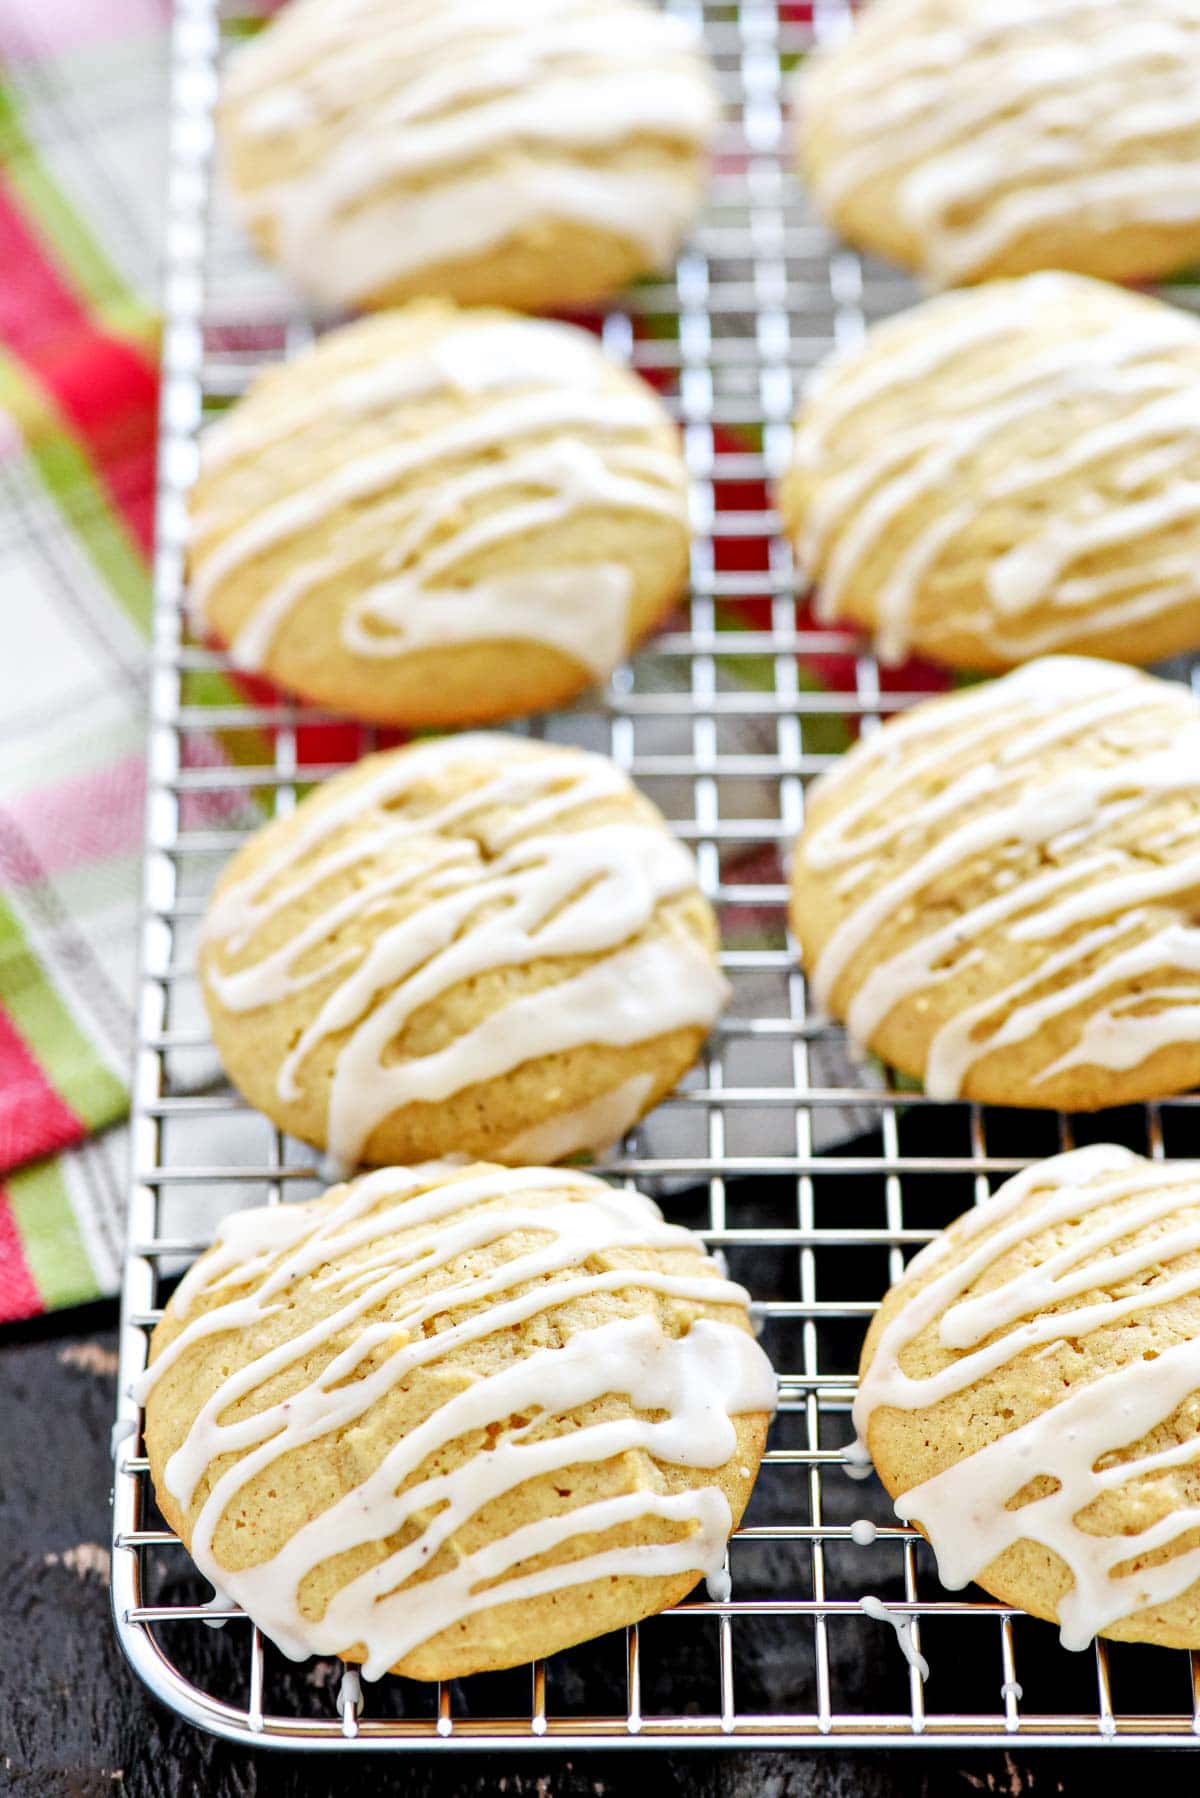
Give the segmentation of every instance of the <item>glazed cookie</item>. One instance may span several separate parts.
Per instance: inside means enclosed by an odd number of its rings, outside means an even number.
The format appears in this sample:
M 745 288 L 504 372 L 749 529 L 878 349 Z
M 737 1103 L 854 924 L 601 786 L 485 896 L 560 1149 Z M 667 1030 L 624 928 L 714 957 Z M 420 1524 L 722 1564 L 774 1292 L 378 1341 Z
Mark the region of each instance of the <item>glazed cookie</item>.
M 854 1421 L 901 1519 L 918 1527 L 934 1547 L 942 1584 L 956 1588 L 975 1580 L 1000 1601 L 1060 1624 L 1065 1645 L 1080 1650 L 1096 1635 L 1184 1648 L 1200 1647 L 1200 1162 L 1148 1162 L 1122 1148 L 1099 1146 L 1061 1155 L 1018 1175 L 921 1252 L 888 1295 L 865 1340 Z
M 465 735 L 418 744 L 365 759 L 256 834 L 235 857 L 216 888 L 203 931 L 200 967 L 214 1041 L 231 1079 L 250 1101 L 288 1131 L 329 1151 L 340 1167 L 467 1153 L 519 1165 L 607 1147 L 666 1093 L 693 1062 L 728 992 L 717 966 L 716 922 L 698 889 L 693 859 L 614 764 L 598 755 L 500 736 Z
M 849 240 L 950 286 L 1045 268 L 1063 268 L 1120 281 L 1168 276 L 1200 256 L 1200 10 L 1188 0 L 1004 0 L 872 0 L 847 40 L 806 60 L 796 91 L 801 168 L 823 213 Z
M 1181 1092 L 1200 1082 L 1200 704 L 1187 688 L 1101 661 L 1047 657 L 988 685 L 926 702 L 860 742 L 809 791 L 806 823 L 795 850 L 790 916 L 817 1003 L 848 1024 L 852 1037 L 943 1100 L 964 1097 L 1004 1105 L 1092 1110 Z
M 418 305 L 333 331 L 302 355 L 262 376 L 245 399 L 206 431 L 191 505 L 190 586 L 193 626 L 228 643 L 235 664 L 263 672 L 309 699 L 361 718 L 407 726 L 480 722 L 555 707 L 610 670 L 675 605 L 686 583 L 689 546 L 685 471 L 676 429 L 650 387 L 608 361 L 593 336 L 569 326 L 435 304 Z
M 144 1437 L 160 1506 L 205 1575 L 291 1656 L 337 1655 L 375 1677 L 388 1670 L 430 1680 L 513 1666 L 634 1621 L 680 1600 L 703 1575 L 721 1581 L 727 1540 L 750 1496 L 775 1398 L 775 1377 L 749 1326 L 746 1291 L 726 1281 L 690 1231 L 666 1224 L 650 1200 L 575 1172 L 444 1166 L 382 1170 L 307 1203 L 235 1213 L 172 1298 L 152 1340 Z
M 718 110 L 713 79 L 686 27 L 639 0 L 439 0 L 296 0 L 232 61 L 218 116 L 226 173 L 240 214 L 262 252 L 281 263 L 299 287 L 334 307 L 372 308 L 426 295 L 540 311 L 591 302 L 671 260 L 700 206 Z
M 816 583 L 818 616 L 846 618 L 875 631 L 882 657 L 899 661 L 912 649 L 952 667 L 996 669 L 1050 650 L 1075 650 L 1146 664 L 1200 645 L 1200 321 L 1177 309 L 1083 277 L 1050 273 L 941 296 L 871 329 L 863 345 L 818 370 L 797 419 L 793 464 L 781 487 L 781 509 L 803 573 Z

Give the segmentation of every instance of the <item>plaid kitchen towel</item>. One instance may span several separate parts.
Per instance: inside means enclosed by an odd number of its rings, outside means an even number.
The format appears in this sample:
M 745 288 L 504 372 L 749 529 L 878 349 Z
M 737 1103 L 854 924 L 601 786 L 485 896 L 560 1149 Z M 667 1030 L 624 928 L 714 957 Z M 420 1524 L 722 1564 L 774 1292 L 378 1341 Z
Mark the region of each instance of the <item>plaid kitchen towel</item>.
M 124 1133 L 107 1130 L 127 1109 L 138 885 L 155 437 L 157 325 L 154 310 L 163 160 L 166 0 L 0 0 L 0 733 L 0 1322 L 113 1291 L 117 1282 Z

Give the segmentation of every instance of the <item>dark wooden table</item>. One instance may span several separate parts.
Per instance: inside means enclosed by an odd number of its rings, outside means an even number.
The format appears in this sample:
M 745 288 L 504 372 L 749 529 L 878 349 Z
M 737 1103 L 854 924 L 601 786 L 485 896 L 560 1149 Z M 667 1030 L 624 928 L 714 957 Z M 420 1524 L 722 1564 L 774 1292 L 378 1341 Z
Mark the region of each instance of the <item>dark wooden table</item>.
M 370 1756 L 336 1764 L 270 1751 L 255 1753 L 216 1742 L 169 1715 L 143 1693 L 117 1648 L 110 1621 L 107 1576 L 110 1468 L 108 1446 L 115 1382 L 114 1309 L 97 1307 L 0 1335 L 0 1793 L 27 1798 L 202 1798 L 324 1798 L 328 1794 L 503 1794 L 509 1798 L 602 1798 L 654 1783 L 657 1798 L 759 1798 L 878 1798 L 988 1794 L 1006 1798 L 1089 1791 L 1115 1777 L 1122 1791 L 1136 1781 L 1153 1782 L 1154 1798 L 1195 1793 L 1200 1782 L 1200 1751 L 1131 1754 L 1118 1749 L 964 1755 L 946 1749 L 848 1754 L 836 1750 L 682 1755 L 473 1756 L 454 1750 L 408 1757 Z

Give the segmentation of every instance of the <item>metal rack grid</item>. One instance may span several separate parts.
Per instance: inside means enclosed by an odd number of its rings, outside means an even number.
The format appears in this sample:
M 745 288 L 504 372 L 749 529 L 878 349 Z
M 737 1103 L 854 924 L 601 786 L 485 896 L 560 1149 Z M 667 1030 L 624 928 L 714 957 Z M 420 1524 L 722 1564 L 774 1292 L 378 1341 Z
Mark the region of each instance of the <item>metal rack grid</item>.
M 628 1140 L 607 1171 L 640 1184 L 722 1250 L 759 1299 L 783 1400 L 753 1504 L 732 1546 L 729 1602 L 695 1600 L 641 1626 L 523 1670 L 430 1688 L 390 1678 L 339 1710 L 332 1663 L 294 1669 L 237 1610 L 219 1610 L 155 1510 L 134 1404 L 123 1396 L 115 1439 L 113 1598 L 122 1646 L 154 1693 L 197 1724 L 236 1740 L 325 1749 L 821 1743 L 1194 1743 L 1200 1735 L 1200 1656 L 1100 1645 L 1087 1657 L 1064 1654 L 1051 1630 L 975 1593 L 946 1594 L 923 1542 L 895 1523 L 878 1485 L 851 1482 L 845 1462 L 854 1366 L 865 1320 L 912 1248 L 1015 1168 L 1076 1141 L 1073 1120 L 931 1104 L 848 1060 L 839 1032 L 811 1014 L 785 933 L 782 853 L 802 820 L 805 785 L 851 737 L 920 694 L 912 673 L 888 680 L 855 638 L 807 625 L 768 495 L 784 464 L 797 385 L 816 360 L 913 296 L 906 281 L 833 244 L 808 213 L 788 165 L 784 75 L 813 39 L 844 28 L 848 1 L 678 0 L 674 8 L 702 24 L 728 109 L 710 209 L 671 277 L 636 288 L 600 325 L 606 347 L 654 380 L 681 423 L 693 487 L 696 536 L 688 613 L 581 708 L 530 728 L 608 750 L 669 813 L 719 911 L 734 1001 L 696 1075 Z M 190 942 L 215 870 L 255 821 L 293 806 L 300 788 L 378 742 L 277 696 L 216 688 L 227 664 L 187 639 L 182 607 L 182 514 L 201 418 L 240 392 L 257 367 L 307 342 L 315 323 L 239 245 L 210 192 L 212 113 L 223 37 L 245 25 L 211 0 L 175 0 L 163 407 L 140 1024 L 133 1122 L 134 1170 L 123 1300 L 121 1393 L 143 1365 L 164 1277 L 208 1241 L 217 1216 L 234 1206 L 306 1196 L 321 1186 L 312 1151 L 281 1136 L 220 1083 L 195 993 Z M 1157 1156 L 1195 1152 L 1200 1100 L 1184 1098 L 1083 1126 Z M 891 1631 L 860 1610 L 869 1592 L 906 1620 L 931 1666 L 927 1685 L 906 1665 Z

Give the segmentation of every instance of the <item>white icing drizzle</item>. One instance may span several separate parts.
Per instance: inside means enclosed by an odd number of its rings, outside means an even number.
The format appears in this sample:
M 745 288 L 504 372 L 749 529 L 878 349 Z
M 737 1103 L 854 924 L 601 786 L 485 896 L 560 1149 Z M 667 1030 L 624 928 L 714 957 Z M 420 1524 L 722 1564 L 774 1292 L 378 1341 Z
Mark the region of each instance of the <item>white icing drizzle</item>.
M 343 1668 L 336 1697 L 336 1708 L 342 1718 L 343 1734 L 350 1739 L 358 1734 L 357 1720 L 363 1701 L 361 1678 L 358 1668 L 352 1665 Z
M 580 329 L 551 320 L 448 312 L 445 328 L 401 348 L 394 342 L 395 324 L 371 321 L 324 336 L 317 351 L 298 361 L 301 371 L 316 353 L 327 362 L 333 346 L 376 340 L 389 346 L 377 359 L 316 381 L 305 381 L 280 373 L 253 401 L 239 404 L 206 426 L 200 441 L 201 470 L 207 475 L 243 456 L 259 456 L 266 448 L 334 419 L 345 425 L 444 396 L 472 397 L 519 386 L 566 388 L 593 393 L 605 381 L 607 366 L 592 335 Z
M 869 770 L 856 801 L 832 809 L 800 838 L 798 862 L 856 898 L 817 956 L 811 979 L 817 1003 L 829 1008 L 834 990 L 886 922 L 940 879 L 984 856 L 998 865 L 990 897 L 919 930 L 907 946 L 875 963 L 843 1001 L 848 1028 L 857 1042 L 868 1045 L 893 1010 L 981 963 L 980 936 L 998 927 L 1015 943 L 1044 948 L 1036 966 L 967 1007 L 935 1029 L 926 1051 L 925 1090 L 939 1100 L 957 1097 L 974 1065 L 992 1051 L 1024 1042 L 1077 1007 L 1086 1007 L 1069 1046 L 1036 1073 L 1040 1083 L 1075 1065 L 1127 1070 L 1166 1046 L 1200 1041 L 1200 929 L 1186 918 L 1185 896 L 1200 884 L 1200 709 L 1187 691 L 1099 661 L 1052 658 L 1032 663 L 996 683 L 937 701 L 860 742 L 820 785 L 825 795 Z M 1104 833 L 1175 796 L 1192 802 L 1165 859 L 1137 863 L 1102 842 Z M 1107 725 L 1152 715 L 1162 719 L 1155 745 L 1135 754 L 1080 756 L 1047 780 L 1036 777 L 1041 754 L 1068 739 L 1100 740 Z M 1045 867 L 1006 881 L 1003 862 L 1044 845 Z M 924 775 L 942 767 L 955 771 L 931 796 L 917 799 Z M 905 855 L 904 838 L 929 832 L 921 852 Z M 888 851 L 898 851 L 898 871 L 881 872 Z M 1147 989 L 1146 977 L 1157 972 L 1162 982 Z
M 638 1074 L 584 1105 L 519 1133 L 497 1151 L 497 1159 L 512 1165 L 554 1163 L 598 1143 L 618 1143 L 645 1112 L 655 1082 L 651 1074 Z M 713 1258 L 720 1263 L 719 1251 Z
M 873 1471 L 870 1455 L 862 1442 L 856 1439 L 846 1448 L 844 1458 L 844 1469 L 848 1477 L 856 1481 L 866 1480 Z
M 1102 1145 L 1065 1154 L 1025 1171 L 917 1256 L 908 1271 L 934 1275 L 883 1328 L 854 1405 L 855 1427 L 864 1438 L 878 1408 L 918 1409 L 934 1404 L 1015 1363 L 1019 1357 L 1147 1313 L 1200 1290 L 1197 1267 L 1171 1271 L 1176 1260 L 1200 1250 L 1200 1163 L 1149 1163 L 1121 1148 Z M 1040 1543 L 1065 1561 L 1074 1582 L 1058 1605 L 1063 1644 L 1079 1649 L 1120 1619 L 1167 1604 L 1200 1578 L 1200 1549 L 1185 1549 L 1153 1566 L 1124 1564 L 1172 1545 L 1200 1526 L 1200 1507 L 1181 1505 L 1141 1530 L 1108 1537 L 1079 1526 L 1079 1515 L 1106 1493 L 1195 1461 L 1195 1442 L 1104 1463 L 1146 1436 L 1200 1388 L 1200 1337 L 1069 1384 L 1047 1409 L 900 1495 L 895 1508 L 902 1521 L 919 1522 L 934 1547 L 942 1583 L 955 1589 L 980 1576 L 989 1563 L 1021 1539 Z M 964 1296 L 996 1262 L 1035 1233 L 1069 1222 L 1083 1225 L 1057 1253 L 971 1297 Z M 906 1347 L 939 1316 L 938 1342 L 959 1355 L 938 1372 L 924 1377 L 906 1375 L 901 1365 Z M 1009 1510 L 1010 1501 L 1039 1475 L 1054 1483 L 1047 1494 Z M 1154 1270 L 1130 1298 L 1115 1299 L 1108 1289 Z M 1180 1227 L 1137 1238 L 1137 1232 L 1177 1213 Z M 1098 1297 L 1052 1316 L 1046 1308 L 1090 1292 Z M 954 1248 L 967 1250 L 958 1264 L 938 1270 Z M 1092 1213 L 1119 1206 L 1108 1218 L 1089 1223 Z M 1043 1194 L 1035 1211 L 1025 1201 Z
M 279 378 L 205 432 L 201 468 L 218 482 L 192 523 L 194 569 L 190 596 L 193 624 L 200 629 L 220 586 L 261 558 L 284 550 L 350 506 L 373 505 L 390 531 L 385 559 L 345 611 L 339 631 L 344 648 L 366 658 L 388 658 L 430 646 L 512 639 L 548 643 L 599 676 L 609 672 L 627 647 L 633 578 L 627 565 L 602 561 L 478 576 L 460 573 L 474 557 L 523 541 L 575 517 L 607 509 L 687 521 L 686 489 L 679 457 L 642 440 L 664 424 L 654 393 L 631 381 L 618 386 L 597 345 L 582 330 L 537 320 L 474 320 L 466 315 L 438 337 L 331 379 L 319 374 L 328 344 L 287 371 L 282 399 Z M 388 421 L 397 441 L 352 454 L 317 482 L 245 518 L 240 466 L 282 439 L 324 438 L 330 419 Z M 249 670 L 263 667 L 278 629 L 303 598 L 354 569 L 362 556 L 361 532 L 346 527 L 279 578 L 260 598 L 230 646 L 233 662 Z M 428 422 L 408 408 L 439 397 L 487 403 Z
M 860 190 L 898 174 L 893 203 L 920 246 L 923 265 L 939 283 L 953 286 L 977 277 L 1034 233 L 1079 224 L 1098 235 L 1141 224 L 1200 225 L 1200 169 L 1187 147 L 1171 146 L 1171 134 L 1193 136 L 1200 123 L 1200 19 L 1191 0 L 1158 0 L 1134 9 L 1124 0 L 1009 0 L 1000 8 L 969 0 L 935 7 L 918 3 L 882 5 L 869 13 L 847 46 L 814 60 L 801 79 L 801 99 L 837 147 L 814 176 L 819 200 L 834 212 Z
M 216 1291 L 234 1294 L 188 1321 L 138 1383 L 142 1399 L 195 1344 L 219 1333 L 268 1326 L 306 1280 L 329 1298 L 317 1322 L 261 1351 L 226 1377 L 202 1407 L 165 1469 L 165 1485 L 180 1505 L 189 1508 L 207 1475 L 212 1481 L 193 1521 L 192 1556 L 292 1658 L 364 1647 L 363 1675 L 373 1679 L 429 1638 L 483 1608 L 612 1576 L 665 1577 L 680 1571 L 719 1575 L 732 1519 L 720 1487 L 703 1486 L 674 1495 L 647 1490 L 580 1504 L 465 1552 L 460 1541 L 448 1570 L 412 1583 L 463 1523 L 530 1478 L 640 1450 L 664 1462 L 695 1468 L 720 1468 L 736 1450 L 733 1416 L 775 1409 L 775 1375 L 750 1333 L 703 1317 L 674 1339 L 649 1315 L 621 1318 L 572 1334 L 561 1347 L 536 1349 L 463 1386 L 448 1380 L 441 1406 L 390 1448 L 375 1469 L 299 1529 L 270 1560 L 235 1571 L 219 1562 L 212 1542 L 222 1515 L 255 1475 L 285 1454 L 351 1425 L 416 1369 L 586 1295 L 641 1289 L 701 1304 L 747 1306 L 744 1289 L 721 1280 L 702 1257 L 693 1276 L 632 1265 L 603 1266 L 610 1251 L 696 1247 L 690 1232 L 665 1223 L 649 1199 L 567 1170 L 449 1170 L 438 1166 L 381 1170 L 335 1193 L 333 1205 L 279 1207 L 221 1226 Z M 515 1428 L 456 1468 L 399 1488 L 448 1443 L 523 1413 L 543 1425 L 609 1393 L 625 1393 L 638 1416 L 571 1427 L 540 1441 Z M 309 1572 L 350 1549 L 396 1536 L 416 1524 L 415 1538 L 336 1590 L 319 1620 L 303 1615 L 298 1594 Z M 593 1551 L 552 1568 L 521 1574 L 519 1564 L 587 1534 L 653 1518 L 687 1528 L 677 1539 Z M 228 1422 L 230 1409 L 305 1359 L 328 1350 L 332 1356 L 302 1389 Z M 487 1274 L 471 1267 L 420 1297 L 407 1289 L 460 1257 L 514 1237 L 525 1245 Z M 256 1285 L 228 1278 L 239 1244 L 264 1240 L 280 1228 L 280 1252 Z M 208 1290 L 205 1262 L 198 1264 L 191 1297 Z M 549 1204 L 529 1204 L 523 1194 L 561 1194 Z M 425 1336 L 421 1325 L 435 1316 L 442 1326 Z
M 351 305 L 415 271 L 496 250 L 545 221 L 557 218 L 603 228 L 631 241 L 655 267 L 669 257 L 697 207 L 702 153 L 718 122 L 715 92 L 686 29 L 653 8 L 614 0 L 528 0 L 504 13 L 480 0 L 443 0 L 435 10 L 411 0 L 312 0 L 294 7 L 235 61 L 227 86 L 228 126 L 234 136 L 275 147 L 307 130 L 314 146 L 286 179 L 273 177 L 236 195 L 247 216 L 269 222 L 277 255 L 300 282 L 330 304 Z M 677 153 L 629 160 L 620 152 L 646 138 Z
M 859 1607 L 862 1612 L 875 1620 L 888 1624 L 894 1631 L 898 1645 L 905 1659 L 923 1683 L 929 1678 L 929 1668 L 927 1660 L 917 1649 L 913 1637 L 914 1617 L 892 1610 L 874 1595 L 865 1595 L 859 1601 Z
M 732 1596 L 732 1583 L 728 1568 L 726 1566 L 707 1574 L 705 1582 L 708 1597 L 712 1602 L 721 1604 L 729 1602 Z
M 287 841 L 251 875 L 217 893 L 205 922 L 206 980 L 219 1006 L 246 1014 L 333 979 L 280 1068 L 276 1086 L 281 1101 L 303 1093 L 305 1063 L 319 1045 L 343 1033 L 328 1093 L 327 1149 L 343 1166 L 356 1164 L 373 1130 L 393 1111 L 414 1102 L 440 1100 L 539 1058 L 589 1044 L 633 1045 L 678 1028 L 711 1025 L 729 990 L 704 948 L 680 928 L 643 936 L 661 902 L 691 890 L 696 878 L 691 855 L 660 826 L 640 820 L 555 830 L 557 819 L 593 802 L 629 794 L 629 783 L 612 762 L 577 750 L 522 745 L 514 739 L 468 734 L 417 744 L 377 760 L 370 778 L 326 786 Z M 458 984 L 493 969 L 582 954 L 600 957 L 553 984 L 518 995 L 436 1052 L 389 1059 L 395 1040 L 414 1013 Z M 330 876 L 374 859 L 387 870 L 366 878 L 271 950 L 233 967 L 257 929 Z M 296 965 L 347 925 L 420 882 L 423 902 L 359 951 L 331 950 L 300 973 Z M 633 1122 L 630 1085 L 557 1125 L 571 1148 L 603 1148 Z M 470 789 L 427 812 L 406 809 L 423 785 L 458 766 L 477 771 Z M 367 817 L 371 827 L 337 843 L 338 835 Z
M 212 1596 L 199 1607 L 206 1612 L 220 1613 L 234 1608 L 234 1603 L 224 1589 L 214 1585 Z M 223 1615 L 214 1615 L 203 1618 L 204 1626 L 212 1630 L 223 1629 L 227 1620 Z
M 1058 499 L 1043 518 L 1028 517 L 1021 540 L 985 565 L 986 600 L 962 620 L 1002 655 L 1022 659 L 1191 604 L 1200 610 L 1196 557 L 1155 541 L 1176 527 L 1200 522 L 1200 325 L 1183 312 L 1103 292 L 1095 282 L 1045 273 L 927 302 L 916 340 L 890 342 L 912 330 L 913 319 L 893 320 L 870 334 L 864 348 L 836 359 L 818 374 L 797 425 L 795 461 L 817 474 L 848 461 L 832 446 L 837 433 L 933 376 L 943 376 L 935 407 L 914 407 L 910 422 L 897 419 L 821 485 L 797 546 L 800 565 L 818 584 L 818 613 L 836 619 L 872 558 L 900 532 L 905 548 L 889 560 L 874 592 L 880 654 L 901 661 L 911 646 L 913 613 L 926 583 L 953 557 L 955 539 L 989 508 L 1009 507 L 1078 475 L 1092 476 L 1105 494 L 1090 486 L 1074 499 Z M 1047 450 L 1008 466 L 996 455 L 990 473 L 979 467 L 1010 430 L 1044 419 Z M 950 381 L 949 372 L 961 357 L 1008 346 L 1015 354 L 1006 370 Z M 937 498 L 966 465 L 973 465 L 970 504 L 944 506 Z M 1076 431 L 1054 421 L 1064 407 L 1083 402 L 1100 410 L 1097 422 Z M 1072 571 L 1110 549 L 1138 554 L 1119 569 Z M 1069 317 L 1073 336 L 1042 346 L 1041 332 Z M 924 524 L 912 523 L 916 506 L 928 509 Z M 1128 500 L 1111 498 L 1109 487 L 1128 490 Z M 1148 495 L 1144 482 L 1166 482 Z
M 525 640 L 552 646 L 582 665 L 598 680 L 609 674 L 627 648 L 633 579 L 629 569 L 616 563 L 591 563 L 477 581 L 465 589 L 427 589 L 413 575 L 367 590 L 348 611 L 343 626 L 344 639 L 360 655 L 387 657 L 422 649 L 489 640 Z M 388 631 L 366 626 L 388 624 Z
M 126 1418 L 122 1419 L 118 1418 L 113 1424 L 110 1431 L 110 1454 L 114 1461 L 118 1460 L 121 1444 L 137 1434 L 137 1424 L 135 1420 Z

